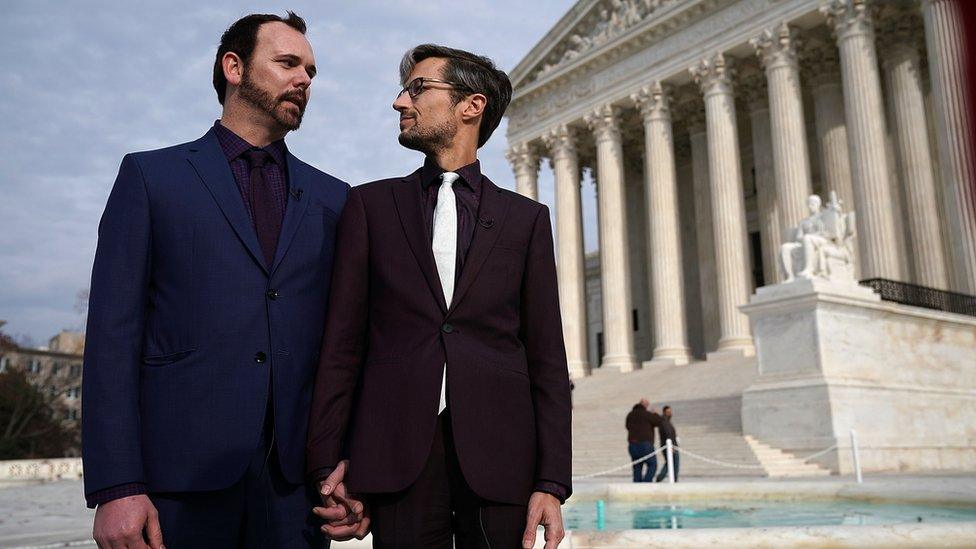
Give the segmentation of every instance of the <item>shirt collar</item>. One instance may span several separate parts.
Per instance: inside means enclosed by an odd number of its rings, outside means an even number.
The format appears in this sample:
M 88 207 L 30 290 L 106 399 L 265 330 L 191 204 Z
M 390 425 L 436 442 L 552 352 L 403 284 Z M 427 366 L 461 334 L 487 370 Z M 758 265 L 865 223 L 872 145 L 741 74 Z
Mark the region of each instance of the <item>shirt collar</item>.
M 252 145 L 231 130 L 225 127 L 217 120 L 214 125 L 216 135 L 221 148 L 229 162 L 236 159 L 249 149 L 259 148 Z M 283 138 L 269 144 L 262 149 L 267 151 L 278 166 L 284 168 L 286 167 L 286 160 L 287 148 Z
M 459 180 L 462 181 L 477 194 L 481 192 L 482 178 L 479 159 L 474 162 L 458 169 L 453 171 L 460 176 Z M 427 157 L 421 170 L 421 184 L 425 190 L 432 184 L 439 181 L 440 175 L 447 171 L 442 168 L 431 158 Z

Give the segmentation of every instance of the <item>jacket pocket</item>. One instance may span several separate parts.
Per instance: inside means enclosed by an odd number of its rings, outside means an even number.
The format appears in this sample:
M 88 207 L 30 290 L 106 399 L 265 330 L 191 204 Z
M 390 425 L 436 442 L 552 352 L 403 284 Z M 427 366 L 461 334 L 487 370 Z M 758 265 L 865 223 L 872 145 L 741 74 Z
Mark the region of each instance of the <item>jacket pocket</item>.
M 147 366 L 164 366 L 173 364 L 186 358 L 196 351 L 196 348 L 192 348 L 174 353 L 162 355 L 158 355 L 144 356 L 142 360 L 143 364 Z
M 527 242 L 513 239 L 499 238 L 494 244 L 493 248 L 514 251 L 522 253 L 526 253 L 528 245 Z

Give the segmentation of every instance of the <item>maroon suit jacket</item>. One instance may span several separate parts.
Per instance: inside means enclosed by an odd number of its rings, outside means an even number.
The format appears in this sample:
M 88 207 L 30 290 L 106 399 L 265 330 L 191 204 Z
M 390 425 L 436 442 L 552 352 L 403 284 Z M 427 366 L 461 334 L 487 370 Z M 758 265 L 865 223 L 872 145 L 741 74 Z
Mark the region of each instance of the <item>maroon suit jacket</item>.
M 355 493 L 396 492 L 415 482 L 427 460 L 435 430 L 443 366 L 447 363 L 448 401 L 457 454 L 465 478 L 477 495 L 492 501 L 525 505 L 536 482 L 558 482 L 571 491 L 571 402 L 559 308 L 548 207 L 496 186 L 484 176 L 478 223 L 450 305 L 445 303 L 423 217 L 419 170 L 407 177 L 379 181 L 351 188 L 339 223 L 331 296 L 310 416 L 307 471 L 335 466 L 342 457 L 349 457 L 348 488 Z

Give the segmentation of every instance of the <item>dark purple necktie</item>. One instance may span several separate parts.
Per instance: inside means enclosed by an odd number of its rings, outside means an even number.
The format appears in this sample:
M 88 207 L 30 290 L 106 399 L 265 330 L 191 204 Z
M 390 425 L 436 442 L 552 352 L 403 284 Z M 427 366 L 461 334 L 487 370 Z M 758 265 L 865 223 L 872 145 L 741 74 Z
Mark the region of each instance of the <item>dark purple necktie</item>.
M 270 159 L 269 153 L 261 149 L 253 149 L 243 153 L 249 166 L 250 205 L 257 234 L 268 269 L 272 267 L 281 226 L 280 209 L 276 207 L 274 194 L 264 175 L 264 166 Z

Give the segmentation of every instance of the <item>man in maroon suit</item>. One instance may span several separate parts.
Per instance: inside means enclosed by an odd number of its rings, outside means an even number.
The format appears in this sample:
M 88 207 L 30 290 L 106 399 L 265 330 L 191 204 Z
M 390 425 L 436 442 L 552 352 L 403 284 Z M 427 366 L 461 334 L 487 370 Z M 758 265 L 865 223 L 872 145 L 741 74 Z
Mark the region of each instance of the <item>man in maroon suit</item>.
M 311 413 L 308 444 L 308 472 L 317 479 L 328 508 L 317 508 L 319 515 L 332 521 L 322 528 L 336 539 L 363 534 L 369 520 L 375 547 L 451 548 L 453 538 L 458 547 L 533 547 L 539 524 L 545 527 L 546 548 L 555 548 L 564 535 L 560 505 L 571 493 L 571 401 L 559 310 L 549 213 L 545 206 L 498 187 L 481 173 L 477 152 L 496 128 L 511 98 L 511 82 L 489 59 L 442 46 L 422 45 L 407 52 L 399 68 L 403 88 L 392 107 L 400 113 L 400 144 L 425 154 L 424 166 L 408 176 L 378 181 L 352 188 L 339 224 L 331 297 Z M 364 499 L 368 517 L 361 520 L 360 505 L 346 494 L 346 489 Z M 355 512 L 344 520 L 336 520 L 336 502 Z

